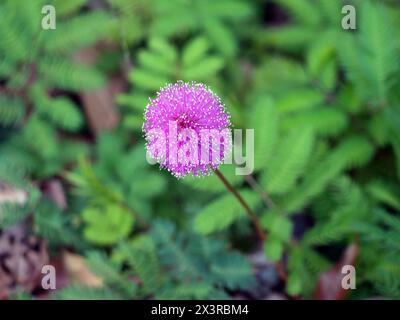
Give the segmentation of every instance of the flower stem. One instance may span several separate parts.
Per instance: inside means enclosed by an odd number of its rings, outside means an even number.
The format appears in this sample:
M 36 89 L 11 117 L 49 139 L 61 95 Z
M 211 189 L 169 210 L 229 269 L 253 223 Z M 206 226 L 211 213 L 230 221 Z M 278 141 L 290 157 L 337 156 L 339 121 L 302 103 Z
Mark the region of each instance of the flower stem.
M 243 207 L 251 220 L 255 228 L 259 238 L 263 241 L 266 240 L 266 235 L 262 229 L 259 221 L 257 216 L 244 199 L 237 191 L 228 181 L 221 172 L 217 169 L 214 170 L 214 171 L 222 182 L 231 193 L 236 197 L 239 202 Z

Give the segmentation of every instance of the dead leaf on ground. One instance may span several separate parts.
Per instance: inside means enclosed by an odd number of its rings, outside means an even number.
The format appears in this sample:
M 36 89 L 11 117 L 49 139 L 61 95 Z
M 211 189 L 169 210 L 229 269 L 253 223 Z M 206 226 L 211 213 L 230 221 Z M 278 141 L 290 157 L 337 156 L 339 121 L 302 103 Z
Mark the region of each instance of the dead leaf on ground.
M 343 266 L 348 265 L 355 265 L 356 259 L 358 255 L 359 249 L 358 244 L 354 242 L 347 247 L 340 261 L 334 268 L 329 271 L 320 274 L 319 281 L 318 281 L 316 290 L 314 295 L 315 299 L 322 300 L 341 300 L 346 298 L 348 291 L 342 287 L 342 281 L 344 274 L 341 273 Z
M 15 203 L 20 205 L 24 205 L 26 202 L 28 198 L 28 193 L 24 190 L 15 188 L 11 186 L 10 185 L 0 181 L 0 206 L 1 204 L 10 203 Z
M 60 180 L 56 179 L 50 179 L 52 180 L 45 181 L 43 184 L 43 191 L 59 208 L 63 210 L 67 209 L 67 202 L 65 193 L 64 188 Z
M 43 266 L 48 264 L 49 258 L 45 242 L 29 234 L 24 225 L 20 224 L 12 228 L 0 232 L 0 296 L 5 297 L 14 292 L 17 287 L 21 287 L 30 292 L 37 287 L 41 281 L 42 276 L 41 271 Z
M 71 283 L 82 284 L 88 286 L 95 287 L 99 287 L 103 285 L 103 280 L 92 273 L 89 268 L 87 264 L 85 259 L 81 256 L 67 252 L 64 252 L 63 257 L 63 261 L 65 269 Z
M 126 84 L 125 80 L 121 76 L 108 79 L 107 84 L 102 88 L 90 91 L 82 91 L 80 95 L 84 109 L 88 119 L 90 127 L 93 133 L 97 135 L 103 131 L 115 128 L 118 124 L 120 120 L 120 115 L 115 104 L 115 96 L 123 91 Z M 96 59 L 98 50 L 96 46 L 92 46 L 76 53 L 75 58 L 78 62 L 89 64 L 93 64 Z

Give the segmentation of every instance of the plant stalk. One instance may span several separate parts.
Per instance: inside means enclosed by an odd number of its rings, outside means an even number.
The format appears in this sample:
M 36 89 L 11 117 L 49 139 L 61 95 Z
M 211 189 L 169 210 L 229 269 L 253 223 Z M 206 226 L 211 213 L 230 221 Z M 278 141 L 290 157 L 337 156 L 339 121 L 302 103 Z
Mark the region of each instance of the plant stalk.
M 257 234 L 260 239 L 260 240 L 265 241 L 266 239 L 266 235 L 262 229 L 261 225 L 257 216 L 237 190 L 230 184 L 224 176 L 218 169 L 214 169 L 215 172 L 219 178 L 226 187 L 236 198 L 243 207 L 251 220 L 256 230 Z

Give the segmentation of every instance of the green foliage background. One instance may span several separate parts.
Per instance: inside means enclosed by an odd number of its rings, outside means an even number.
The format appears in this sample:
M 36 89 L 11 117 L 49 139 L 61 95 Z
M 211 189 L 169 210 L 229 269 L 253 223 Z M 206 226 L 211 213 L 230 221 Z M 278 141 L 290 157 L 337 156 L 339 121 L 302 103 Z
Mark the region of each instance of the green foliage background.
M 1 208 L 0 228 L 4 230 L 22 221 L 28 221 L 34 234 L 45 239 L 53 256 L 66 248 L 85 257 L 92 270 L 104 280 L 103 288 L 92 288 L 77 284 L 56 291 L 52 298 L 135 299 L 229 299 L 233 292 L 252 291 L 259 283 L 249 255 L 260 247 L 269 261 L 280 262 L 288 273 L 283 292 L 288 297 L 313 297 L 320 274 L 336 266 L 344 249 L 354 242 L 360 247 L 356 263 L 358 289 L 350 292 L 348 298 L 365 298 L 378 295 L 389 298 L 400 298 L 400 71 L 400 7 L 395 1 L 285 0 L 192 0 L 104 0 L 96 9 L 83 0 L 23 1 L 1 0 L 0 7 L 0 181 L 27 192 L 28 200 L 23 206 L 6 202 Z M 260 244 L 245 213 L 216 176 L 178 180 L 146 162 L 142 134 L 143 112 L 149 97 L 154 97 L 160 86 L 177 80 L 205 82 L 220 96 L 231 114 L 235 128 L 255 128 L 255 172 L 249 177 L 235 175 L 233 165 L 222 166 L 221 170 L 256 212 L 269 238 Z M 115 99 L 122 119 L 114 130 L 95 135 L 91 132 L 80 100 L 76 98 L 81 92 L 104 88 L 109 78 L 120 74 L 128 83 L 127 89 Z M 42 184 L 54 177 L 60 180 L 67 195 L 67 209 L 58 208 L 41 189 Z M 352 3 L 357 9 L 357 31 L 341 29 L 342 5 Z M 73 56 L 78 50 L 100 42 L 96 65 L 77 63 Z M 56 6 L 57 30 L 41 29 L 41 7 L 49 2 Z M 296 222 L 300 218 L 312 221 L 299 232 Z M 262 200 L 266 192 L 274 204 Z

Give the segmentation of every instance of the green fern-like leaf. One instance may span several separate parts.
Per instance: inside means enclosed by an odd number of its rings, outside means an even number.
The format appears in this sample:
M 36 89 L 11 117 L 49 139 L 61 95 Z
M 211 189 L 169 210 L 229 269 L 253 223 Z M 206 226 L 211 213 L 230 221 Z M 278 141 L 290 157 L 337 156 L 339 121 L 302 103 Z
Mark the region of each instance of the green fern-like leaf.
M 244 1 L 238 0 L 221 0 L 217 2 L 209 0 L 191 2 L 171 1 L 167 6 L 162 0 L 158 0 L 156 5 L 157 9 L 157 18 L 154 22 L 151 28 L 151 34 L 162 35 L 166 37 L 170 37 L 181 34 L 182 30 L 195 31 L 199 31 L 207 36 L 207 38 L 216 49 L 226 57 L 233 57 L 237 52 L 237 42 L 232 31 L 232 25 L 236 25 L 248 21 L 253 15 L 254 9 L 252 5 Z
M 285 195 L 285 209 L 291 212 L 298 210 L 304 206 L 313 198 L 325 190 L 330 181 L 336 178 L 342 172 L 348 169 L 362 165 L 369 161 L 373 154 L 374 150 L 372 146 L 367 140 L 356 135 L 345 140 L 320 162 L 310 169 L 310 172 L 306 173 L 304 181 L 300 184 L 296 190 Z
M 74 13 L 78 10 L 85 4 L 85 0 L 73 0 L 66 2 L 67 1 L 57 0 L 53 0 L 54 4 L 54 5 L 57 9 L 57 14 L 64 16 L 70 15 Z
M 354 46 L 354 38 L 348 35 L 344 36 L 339 43 L 339 53 L 342 58 L 342 62 L 347 70 L 348 77 L 354 84 L 365 100 L 371 102 L 377 106 L 387 103 L 389 93 L 394 84 L 392 78 L 398 69 L 399 65 L 397 60 L 398 52 L 398 47 L 396 42 L 390 41 L 395 27 L 388 14 L 388 10 L 384 5 L 374 3 L 371 1 L 364 1 L 361 8 L 360 36 L 355 40 L 359 42 Z M 383 25 L 381 21 L 387 21 Z
M 286 26 L 272 27 L 258 32 L 256 39 L 261 45 L 271 46 L 285 51 L 293 52 L 308 46 L 314 39 L 315 35 L 313 28 L 307 26 L 291 25 Z
M 68 300 L 118 300 L 122 299 L 121 295 L 108 288 L 104 287 L 96 288 L 98 287 L 90 287 L 82 285 L 72 285 L 57 291 L 57 293 L 52 296 L 53 299 Z
M 276 101 L 277 109 L 279 113 L 287 113 L 304 110 L 306 109 L 310 109 L 321 104 L 324 98 L 323 94 L 316 90 L 312 89 L 307 89 L 303 88 L 298 90 L 294 90 L 286 94 Z
M 104 207 L 89 207 L 84 210 L 82 214 L 82 218 L 86 224 L 84 231 L 84 236 L 87 241 L 100 245 L 109 245 L 114 244 L 128 236 L 133 227 L 134 219 L 131 213 L 124 208 L 115 204 L 111 204 Z
M 70 216 L 61 211 L 61 209 L 48 200 L 42 200 L 35 209 L 34 222 L 34 226 L 35 232 L 42 237 L 47 239 L 48 242 L 51 247 L 57 247 L 63 245 L 72 246 L 79 249 L 85 249 L 89 246 L 84 242 L 83 242 L 77 231 L 73 229 Z
M 202 282 L 196 282 L 192 283 L 188 283 L 181 285 L 172 286 L 169 288 L 165 288 L 156 293 L 156 298 L 163 300 L 176 300 L 183 299 L 181 300 L 190 299 L 206 299 L 212 295 L 213 291 L 215 291 L 214 287 L 211 284 Z
M 57 28 L 51 32 L 45 33 L 46 39 L 45 37 L 44 47 L 47 52 L 73 52 L 77 49 L 94 43 L 103 36 L 110 30 L 111 20 L 108 14 L 100 11 L 96 11 L 83 15 L 79 15 L 64 21 L 57 21 Z M 65 8 L 61 9 L 71 11 L 71 9 Z
M 217 257 L 215 262 L 211 265 L 211 271 L 216 280 L 215 280 L 218 285 L 232 290 L 239 288 L 243 289 L 251 287 L 255 284 L 255 280 L 252 276 L 252 267 L 248 260 L 241 255 L 236 253 L 232 253 L 224 256 Z
M 255 91 L 265 92 L 266 89 L 273 94 L 284 95 L 290 90 L 304 87 L 309 81 L 303 66 L 299 63 L 293 60 L 280 56 L 272 56 L 265 59 L 261 64 L 254 72 L 253 78 L 254 84 L 253 84 Z
M 104 85 L 104 80 L 102 75 L 94 69 L 82 64 L 72 63 L 66 59 L 57 58 L 53 57 L 43 57 L 40 61 L 38 69 L 45 82 L 50 85 L 65 89 L 78 90 L 85 88 L 88 90 L 92 89 L 96 89 Z
M 176 234 L 175 226 L 164 221 L 159 221 L 153 224 L 152 233 L 155 243 L 160 247 L 160 257 L 162 262 L 169 267 L 173 267 L 176 271 L 175 277 L 179 279 L 186 278 L 193 280 L 201 279 L 202 275 L 201 271 L 195 261 L 185 250 L 183 246 L 183 240 L 182 235 Z
M 348 120 L 345 114 L 341 111 L 332 107 L 327 108 L 318 108 L 307 111 L 301 112 L 285 118 L 282 122 L 282 130 L 289 130 L 290 128 L 299 127 L 306 122 L 309 127 L 311 127 L 316 135 L 325 136 L 334 136 L 338 134 L 344 130 L 348 124 Z
M 110 261 L 103 252 L 97 251 L 91 251 L 86 254 L 88 264 L 91 270 L 98 276 L 106 280 L 107 281 L 116 282 L 122 279 L 118 266 Z
M 244 208 L 243 210 L 232 196 L 233 195 L 227 194 L 210 203 L 197 215 L 194 221 L 194 230 L 202 234 L 208 234 L 228 228 L 232 223 L 245 216 Z M 253 207 L 258 203 L 259 199 L 254 193 L 247 191 L 243 191 L 242 195 L 249 204 Z
M 76 193 L 89 198 L 94 204 L 119 203 L 123 198 L 121 194 L 113 191 L 111 191 L 102 184 L 93 169 L 90 163 L 84 158 L 79 158 L 79 172 L 69 172 L 68 177 L 69 181 L 75 185 L 75 191 Z
M 83 118 L 79 110 L 75 104 L 68 99 L 64 98 L 59 98 L 51 99 L 46 95 L 42 86 L 37 83 L 32 88 L 30 94 L 35 105 L 39 113 L 49 118 L 53 123 L 62 128 L 68 130 L 72 131 L 77 130 L 82 126 Z
M 156 253 L 156 249 L 152 240 L 149 237 L 143 236 L 135 239 L 131 244 L 123 243 L 119 246 L 119 250 L 126 259 L 128 263 L 132 268 L 134 272 L 140 279 L 144 295 L 147 295 L 158 291 L 162 287 L 164 278 L 163 277 L 160 263 Z
M 262 177 L 261 183 L 271 194 L 281 194 L 286 192 L 295 184 L 296 180 L 300 177 L 307 162 L 311 154 L 314 142 L 314 136 L 312 130 L 304 127 L 300 127 L 291 131 L 281 143 L 277 152 L 271 163 L 267 168 L 266 174 Z
M 303 24 L 308 25 L 314 26 L 319 24 L 320 20 L 320 15 L 317 7 L 313 5 L 311 1 L 307 0 L 276 0 L 276 2 L 289 11 L 296 21 Z
M 392 36 L 392 25 L 385 8 L 383 6 L 374 4 L 367 0 L 363 5 L 360 26 L 361 33 L 360 38 L 361 46 L 367 53 L 361 56 L 366 58 L 363 62 L 363 67 L 368 76 L 369 86 L 370 90 L 375 90 L 370 93 L 373 98 L 377 97 L 380 101 L 385 102 L 388 96 L 388 92 L 392 84 L 390 78 L 398 69 L 398 51 L 396 46 L 396 42 L 387 42 Z M 388 23 L 382 24 L 380 21 L 385 21 Z
M 392 185 L 385 183 L 382 181 L 373 181 L 367 185 L 367 189 L 368 193 L 378 201 L 382 203 L 390 206 L 398 210 L 400 210 L 400 202 L 398 192 L 399 194 L 399 189 Z
M 275 109 L 275 106 L 270 98 L 266 97 L 257 101 L 253 108 L 251 118 L 248 125 L 250 128 L 254 129 L 254 162 L 256 170 L 260 169 L 266 165 L 271 157 L 273 149 L 276 143 L 278 136 L 278 115 Z
M 3 95 L 0 95 L 0 124 L 4 126 L 11 126 L 21 121 L 24 114 L 24 106 L 21 100 L 16 98 L 12 99 L 9 98 Z

